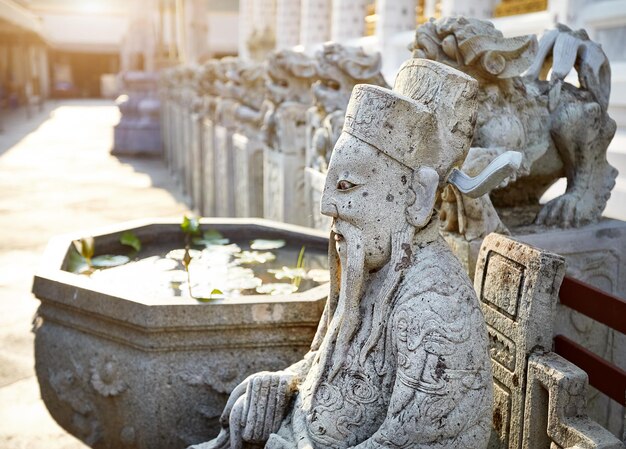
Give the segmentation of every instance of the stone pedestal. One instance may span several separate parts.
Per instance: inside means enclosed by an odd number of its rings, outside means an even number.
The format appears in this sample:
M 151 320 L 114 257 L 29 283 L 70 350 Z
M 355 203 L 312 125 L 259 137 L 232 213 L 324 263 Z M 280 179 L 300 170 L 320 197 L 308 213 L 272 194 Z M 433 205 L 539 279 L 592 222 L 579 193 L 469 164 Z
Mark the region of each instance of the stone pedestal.
M 232 138 L 234 170 L 234 180 L 233 184 L 235 193 L 234 199 L 235 217 L 263 217 L 263 154 L 264 144 L 258 139 L 251 139 L 243 134 L 235 133 Z
M 214 150 L 215 146 L 214 141 L 214 128 L 213 121 L 209 118 L 204 118 L 202 125 L 202 143 L 201 147 L 202 155 L 202 166 L 201 170 L 202 182 L 202 203 L 200 207 L 200 214 L 207 217 L 215 216 L 215 161 Z
M 305 208 L 304 183 L 304 171 L 303 156 L 299 154 L 289 154 L 279 152 L 272 148 L 266 147 L 264 153 L 263 175 L 264 179 L 264 217 L 272 220 L 301 225 L 306 225 L 308 220 L 308 213 Z
M 315 44 L 319 44 L 330 40 L 331 8 L 331 0 L 303 0 L 301 6 L 300 42 L 306 49 L 312 48 Z
M 203 117 L 199 114 L 191 113 L 191 142 L 190 149 L 191 163 L 190 167 L 191 195 L 191 200 L 192 208 L 199 210 L 201 209 L 203 202 L 202 196 L 203 194 L 203 178 L 202 173 L 203 169 L 202 150 L 202 146 L 203 134 L 202 129 Z
M 162 145 L 159 116 L 160 108 L 160 103 L 157 92 L 157 78 L 154 74 L 142 72 L 129 72 L 123 76 L 125 95 L 118 100 L 118 106 L 122 115 L 119 123 L 114 127 L 114 146 L 111 154 L 118 155 L 145 156 L 160 156 L 162 152 Z
M 182 152 L 182 165 L 181 184 L 184 194 L 191 197 L 192 191 L 192 169 L 191 165 L 192 157 L 192 148 L 193 144 L 192 140 L 193 128 L 193 120 L 191 111 L 187 105 L 183 105 L 183 110 L 182 123 L 183 129 Z
M 183 126 L 184 125 L 183 118 L 183 109 L 178 101 L 174 104 L 173 111 L 173 129 L 174 131 L 172 136 L 173 140 L 172 153 L 173 165 L 172 163 L 173 170 L 173 174 L 178 183 L 182 182 L 183 158 L 182 156 L 184 147 L 183 142 L 184 137 Z
M 300 225 L 307 225 L 309 221 L 309 212 L 306 206 L 305 185 L 304 176 L 306 144 L 306 113 L 309 105 L 293 102 L 286 102 L 279 107 L 275 115 L 276 122 L 274 136 L 270 141 L 275 143 L 275 147 L 266 146 L 264 160 L 264 218 Z
M 233 130 L 220 124 L 214 126 L 214 162 L 215 160 L 214 173 L 215 211 L 215 216 L 220 217 L 230 217 L 234 216 L 233 166 L 233 159 L 232 142 Z
M 291 48 L 299 44 L 300 36 L 300 20 L 301 16 L 300 9 L 300 2 L 291 0 L 277 0 L 276 5 L 276 49 Z
M 513 229 L 513 239 L 558 254 L 566 258 L 566 274 L 619 297 L 626 299 L 626 222 L 605 219 L 598 223 L 575 229 L 550 229 L 534 227 L 528 227 Z M 555 335 L 562 334 L 623 369 L 626 369 L 626 337 L 589 318 L 557 303 L 555 327 Z M 591 417 L 616 435 L 621 436 L 624 431 L 624 408 L 590 386 L 588 398 L 588 410 Z M 482 241 L 478 240 L 468 242 L 456 236 L 444 235 L 444 237 L 467 270 L 469 275 L 473 277 L 479 250 Z
M 326 179 L 326 175 L 314 169 L 307 167 L 305 170 L 305 189 L 307 200 L 308 216 L 310 216 L 309 226 L 320 231 L 329 231 L 332 220 L 331 218 L 321 214 L 320 209 L 320 203 Z

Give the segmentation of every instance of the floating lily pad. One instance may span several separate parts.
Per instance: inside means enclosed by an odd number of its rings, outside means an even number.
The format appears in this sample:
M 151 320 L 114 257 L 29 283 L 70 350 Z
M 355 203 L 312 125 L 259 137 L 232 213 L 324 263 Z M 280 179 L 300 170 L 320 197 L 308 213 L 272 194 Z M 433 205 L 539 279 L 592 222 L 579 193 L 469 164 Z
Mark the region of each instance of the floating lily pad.
M 167 271 L 176 269 L 178 267 L 178 263 L 176 260 L 169 258 L 171 259 L 158 259 L 154 261 L 154 265 L 155 269 L 163 271 Z
M 197 237 L 192 240 L 194 244 L 199 245 L 204 245 L 208 246 L 215 245 L 226 245 L 231 241 L 228 239 L 223 237 L 223 235 L 217 231 L 213 230 L 208 230 L 203 233 L 202 237 Z
M 176 249 L 171 251 L 167 253 L 165 257 L 170 259 L 182 261 L 184 259 L 185 255 L 185 250 L 184 248 L 182 249 Z M 189 251 L 189 255 L 193 258 L 199 257 L 201 255 L 201 251 L 190 249 Z
M 130 261 L 129 257 L 122 255 L 101 255 L 91 259 L 91 263 L 93 267 L 100 268 L 107 268 L 114 267 L 126 264 Z
M 269 283 L 260 286 L 256 288 L 256 292 L 261 294 L 280 295 L 285 295 L 293 293 L 297 291 L 298 287 L 292 284 L 284 283 Z
M 262 239 L 257 239 L 252 241 L 250 247 L 254 250 L 265 250 L 278 249 L 284 247 L 286 244 L 285 240 L 279 239 L 274 240 Z
M 131 231 L 125 231 L 120 238 L 120 243 L 124 245 L 132 247 L 138 253 L 141 249 L 141 243 L 138 237 Z
M 330 274 L 329 270 L 321 269 L 311 269 L 307 274 L 307 278 L 313 280 L 314 282 L 321 283 L 329 282 L 330 280 Z
M 183 270 L 173 270 L 165 273 L 168 277 L 169 278 L 169 282 L 172 283 L 179 284 L 187 281 L 187 272 Z
M 292 280 L 298 278 L 306 278 L 307 274 L 306 270 L 303 268 L 291 268 L 284 266 L 280 269 L 268 269 L 267 271 L 275 276 L 276 280 L 288 279 Z
M 235 256 L 241 264 L 261 264 L 269 262 L 276 260 L 276 255 L 270 252 L 248 251 L 243 251 Z

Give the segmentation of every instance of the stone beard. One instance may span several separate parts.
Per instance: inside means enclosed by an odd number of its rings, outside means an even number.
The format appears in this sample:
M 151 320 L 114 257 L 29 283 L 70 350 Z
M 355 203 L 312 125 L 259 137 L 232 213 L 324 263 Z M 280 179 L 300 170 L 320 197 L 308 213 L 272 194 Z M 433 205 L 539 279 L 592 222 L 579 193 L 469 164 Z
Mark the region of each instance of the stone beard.
M 356 293 L 359 300 L 355 309 L 337 313 L 349 303 L 350 292 L 340 292 L 336 311 L 304 382 L 300 387 L 292 413 L 283 422 L 278 432 L 270 436 L 265 448 L 371 448 L 382 447 L 405 448 L 485 448 L 491 431 L 492 383 L 484 322 L 475 293 L 460 264 L 438 235 L 437 222 L 433 220 L 407 244 L 403 241 L 394 242 L 393 258 L 381 271 L 372 274 L 351 272 L 350 268 L 341 272 L 348 285 L 359 285 L 358 279 L 349 279 L 351 273 L 364 279 L 365 290 Z M 340 335 L 355 332 L 346 344 L 347 352 L 340 351 Z

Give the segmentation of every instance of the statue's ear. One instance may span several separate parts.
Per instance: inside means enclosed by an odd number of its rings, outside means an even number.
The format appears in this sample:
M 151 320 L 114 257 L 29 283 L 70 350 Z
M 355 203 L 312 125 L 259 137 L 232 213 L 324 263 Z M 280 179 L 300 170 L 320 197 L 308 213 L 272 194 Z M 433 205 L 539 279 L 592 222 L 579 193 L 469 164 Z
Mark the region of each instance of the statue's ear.
M 413 203 L 409 204 L 406 210 L 407 218 L 410 223 L 417 228 L 422 228 L 427 224 L 431 217 L 435 201 L 435 198 L 439 182 L 439 176 L 433 168 L 429 167 L 422 167 L 414 172 L 412 182 L 411 189 L 416 197 Z

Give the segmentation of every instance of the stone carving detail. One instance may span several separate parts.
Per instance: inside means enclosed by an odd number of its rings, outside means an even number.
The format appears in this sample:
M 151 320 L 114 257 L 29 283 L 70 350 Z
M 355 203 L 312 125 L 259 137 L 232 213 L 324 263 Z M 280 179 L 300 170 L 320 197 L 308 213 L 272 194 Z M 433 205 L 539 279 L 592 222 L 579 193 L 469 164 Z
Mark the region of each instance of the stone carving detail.
M 608 431 L 587 416 L 585 409 L 588 381 L 587 374 L 581 369 L 554 353 L 530 355 L 528 366 L 528 383 L 525 406 L 523 447 L 533 448 L 550 447 L 576 448 L 581 447 L 615 449 L 624 449 L 624 445 Z
M 265 116 L 264 121 L 265 141 L 271 148 L 293 152 L 295 150 L 287 150 L 292 142 L 288 139 L 294 137 L 294 131 L 289 128 L 295 127 L 304 127 L 304 112 L 296 113 L 295 116 L 284 117 L 288 111 L 297 105 L 305 109 L 312 103 L 311 86 L 317 79 L 316 69 L 314 60 L 303 53 L 290 50 L 280 50 L 272 53 L 266 62 L 267 90 L 267 97 L 272 106 Z M 296 119 L 296 123 L 291 122 Z
M 472 200 L 450 186 L 444 197 L 444 230 L 462 233 L 469 240 L 484 236 L 495 230 L 505 231 L 495 208 L 517 207 L 518 220 L 551 226 L 576 227 L 599 219 L 609 197 L 617 172 L 606 160 L 606 150 L 617 127 L 607 112 L 610 87 L 610 69 L 608 60 L 599 45 L 591 41 L 584 30 L 573 31 L 563 25 L 545 34 L 538 46 L 535 36 L 505 38 L 490 22 L 463 18 L 443 18 L 418 27 L 413 47 L 414 57 L 429 58 L 452 66 L 476 78 L 480 84 L 478 117 L 472 147 L 462 169 L 473 177 L 504 150 L 519 150 L 523 155 L 519 170 L 489 194 Z M 533 212 L 526 220 L 522 211 L 539 210 L 538 200 L 549 186 L 562 176 L 567 177 L 568 185 L 565 193 L 544 205 L 536 216 Z M 579 88 L 565 82 L 564 78 L 574 66 L 578 72 Z M 550 68 L 552 72 L 549 80 L 544 79 Z
M 499 441 L 492 447 L 503 448 L 519 447 L 522 435 L 523 408 L 528 355 L 539 348 L 550 349 L 552 345 L 554 310 L 557 298 L 556 294 L 564 273 L 564 263 L 562 258 L 524 245 L 492 233 L 485 240 L 480 250 L 474 282 L 490 332 L 490 344 L 493 363 L 494 381 L 497 385 L 493 422 Z M 508 347 L 508 340 L 514 353 L 512 360 L 514 364 L 507 363 L 509 358 L 503 352 L 503 347 Z
M 101 425 L 95 414 L 95 410 L 90 395 L 85 389 L 86 383 L 82 375 L 86 371 L 74 362 L 74 370 L 58 370 L 54 371 L 50 370 L 48 378 L 52 388 L 61 402 L 68 404 L 73 412 L 71 423 L 73 432 L 86 443 L 90 445 L 94 445 L 102 439 L 102 430 Z
M 281 372 L 253 374 L 233 390 L 221 419 L 223 429 L 217 439 L 194 448 L 232 448 L 247 447 L 285 448 L 308 447 L 326 448 L 423 447 L 486 449 L 490 432 L 492 396 L 492 380 L 488 352 L 487 332 L 476 294 L 459 263 L 438 233 L 438 220 L 433 210 L 438 189 L 445 181 L 458 158 L 462 160 L 469 146 L 474 115 L 476 85 L 473 79 L 453 69 L 431 61 L 410 60 L 401 69 L 394 91 L 366 84 L 355 87 L 347 109 L 347 117 L 358 117 L 369 108 L 381 119 L 375 125 L 398 124 L 385 138 L 369 134 L 357 120 L 347 121 L 332 154 L 321 203 L 321 212 L 333 218 L 329 256 L 331 263 L 331 292 L 311 349 L 304 359 Z M 425 137 L 448 142 L 415 152 L 411 146 L 414 135 L 404 133 L 419 130 Z M 411 80 L 422 80 L 437 91 L 437 101 L 429 102 Z
M 96 356 L 91 359 L 90 364 L 90 374 L 91 372 L 90 382 L 91 386 L 101 395 L 107 397 L 111 397 L 116 396 L 124 392 L 128 387 L 122 378 L 123 369 L 119 365 L 114 355 L 105 355 L 103 356 Z

